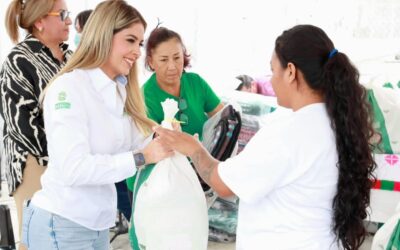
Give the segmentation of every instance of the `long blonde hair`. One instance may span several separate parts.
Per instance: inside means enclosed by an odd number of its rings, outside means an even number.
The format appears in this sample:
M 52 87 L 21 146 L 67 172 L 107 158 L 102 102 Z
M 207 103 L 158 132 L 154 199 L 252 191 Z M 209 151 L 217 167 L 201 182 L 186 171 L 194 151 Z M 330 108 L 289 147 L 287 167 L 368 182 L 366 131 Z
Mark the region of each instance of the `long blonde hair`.
M 5 21 L 5 24 L 7 32 L 14 43 L 18 43 L 19 37 L 18 27 L 25 29 L 28 33 L 32 34 L 35 28 L 34 23 L 39 19 L 47 15 L 47 13 L 51 12 L 55 2 L 55 0 L 12 0 L 7 9 Z
M 145 29 L 147 25 L 141 14 L 133 7 L 122 0 L 108 0 L 99 4 L 91 14 L 85 26 L 79 46 L 62 70 L 58 73 L 56 77 L 76 69 L 91 69 L 100 67 L 105 63 L 111 53 L 112 45 L 112 41 L 114 34 L 130 26 L 135 23 L 142 23 Z M 125 109 L 142 133 L 146 135 L 150 134 L 155 123 L 151 120 L 147 118 L 143 95 L 139 87 L 137 69 L 137 63 L 135 62 L 127 77 L 129 83 L 126 85 L 127 97 L 125 105 Z

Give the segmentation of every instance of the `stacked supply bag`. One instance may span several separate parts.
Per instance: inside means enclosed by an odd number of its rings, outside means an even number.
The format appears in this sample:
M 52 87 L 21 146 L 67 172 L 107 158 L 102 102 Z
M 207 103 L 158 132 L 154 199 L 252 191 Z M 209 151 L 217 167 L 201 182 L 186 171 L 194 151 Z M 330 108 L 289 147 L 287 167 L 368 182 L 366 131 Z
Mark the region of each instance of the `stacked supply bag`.
M 394 76 L 384 75 L 382 76 L 376 77 L 369 82 L 366 86 L 368 90 L 368 99 L 372 106 L 374 114 L 374 127 L 381 135 L 381 142 L 375 153 L 394 154 L 400 154 L 400 76 Z
M 243 150 L 247 143 L 261 127 L 266 116 L 275 110 L 276 106 L 276 98 L 259 95 L 238 91 L 234 91 L 227 95 L 221 97 L 226 107 L 207 121 L 203 128 L 203 144 L 214 157 L 222 161 L 239 153 Z M 233 242 L 236 238 L 236 234 L 238 210 L 239 199 L 235 196 L 228 198 L 224 198 L 218 197 L 212 190 L 208 193 L 208 197 L 209 235 L 209 240 L 219 242 Z M 235 144 L 236 146 L 233 151 L 228 151 L 224 154 L 216 154 L 215 149 L 216 141 L 221 140 L 221 137 L 230 138 L 230 144 Z M 220 129 L 218 125 L 220 120 L 224 120 L 221 116 L 230 122 L 225 121 L 226 124 L 230 124 L 232 132 L 235 127 L 235 133 L 219 133 Z
M 241 116 L 242 124 L 238 140 L 238 149 L 237 153 L 240 153 L 244 148 L 248 142 L 260 128 L 264 124 L 265 118 L 277 108 L 276 97 L 266 96 L 254 94 L 246 92 L 237 91 L 233 91 L 227 94 L 221 98 L 226 103 L 233 103 L 241 108 Z
M 221 161 L 223 161 L 236 154 L 238 137 L 241 130 L 241 122 L 240 107 L 236 106 L 235 109 L 232 104 L 225 103 L 224 108 L 208 120 L 203 127 L 203 144 L 213 157 Z M 209 240 L 220 242 L 231 242 L 235 241 L 236 228 L 237 224 L 237 199 L 235 196 L 230 200 L 219 198 L 215 192 L 211 189 L 205 192 L 207 198 L 209 222 L 210 226 L 209 231 Z
M 377 166 L 375 173 L 377 179 L 371 191 L 371 201 L 370 205 L 371 211 L 370 220 L 374 222 L 384 223 L 388 222 L 388 225 L 383 228 L 374 240 L 373 249 L 390 249 L 388 248 L 376 248 L 377 244 L 379 238 L 383 231 L 388 230 L 390 224 L 392 229 L 397 228 L 392 232 L 387 232 L 385 237 L 389 239 L 391 235 L 398 240 L 400 229 L 397 225 L 397 220 L 390 221 L 396 210 L 396 204 L 400 204 L 400 166 L 399 162 L 400 156 L 400 74 L 394 71 L 390 73 L 387 72 L 376 77 L 369 81 L 365 86 L 368 91 L 368 99 L 373 109 L 374 121 L 374 127 L 381 137 L 378 145 L 378 140 L 372 141 L 376 146 L 374 156 Z
M 141 249 L 152 250 L 169 249 L 202 250 L 207 249 L 208 237 L 208 227 L 207 208 L 205 196 L 195 172 L 187 158 L 176 151 L 174 156 L 163 160 L 156 164 L 147 166 L 136 174 L 135 181 L 133 188 L 133 215 L 131 218 L 131 228 L 130 235 L 132 247 L 134 250 Z M 161 126 L 172 129 L 171 123 L 178 109 L 176 100 L 168 99 L 162 103 L 162 105 L 165 116 Z

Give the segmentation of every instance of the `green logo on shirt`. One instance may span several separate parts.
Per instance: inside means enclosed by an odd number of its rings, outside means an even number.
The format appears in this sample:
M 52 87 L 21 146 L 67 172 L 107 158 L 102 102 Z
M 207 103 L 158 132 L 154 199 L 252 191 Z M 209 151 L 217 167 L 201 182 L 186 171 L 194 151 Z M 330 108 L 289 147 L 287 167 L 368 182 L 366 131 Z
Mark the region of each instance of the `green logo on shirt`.
M 67 102 L 65 102 L 67 96 L 65 92 L 63 91 L 61 91 L 58 95 L 58 100 L 59 102 L 55 104 L 55 108 L 56 110 L 63 109 L 70 109 L 71 107 L 71 103 Z
M 70 109 L 71 105 L 69 102 L 60 102 L 55 104 L 55 108 L 56 110 L 63 109 Z
M 58 100 L 61 101 L 65 101 L 66 100 L 66 96 L 67 96 L 65 92 L 63 91 L 61 91 L 58 95 Z

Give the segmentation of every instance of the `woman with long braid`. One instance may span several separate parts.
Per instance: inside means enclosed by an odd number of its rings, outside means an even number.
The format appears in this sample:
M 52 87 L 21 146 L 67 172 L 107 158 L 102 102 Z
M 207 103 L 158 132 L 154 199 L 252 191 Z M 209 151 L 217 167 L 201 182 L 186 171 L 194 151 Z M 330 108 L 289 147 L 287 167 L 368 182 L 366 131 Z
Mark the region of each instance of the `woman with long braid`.
M 359 83 L 359 73 L 345 54 L 335 49 L 334 45 L 322 29 L 311 25 L 298 25 L 282 33 L 276 40 L 274 52 L 271 59 L 271 66 L 273 74 L 271 81 L 279 104 L 294 111 L 292 115 L 284 120 L 272 122 L 259 131 L 239 155 L 224 162 L 214 160 L 194 137 L 180 132 L 160 128 L 155 129 L 160 139 L 169 144 L 176 150 L 191 157 L 201 177 L 222 196 L 237 195 L 240 199 L 239 218 L 237 236 L 237 249 L 305 249 L 309 250 L 338 249 L 359 249 L 367 233 L 362 223 L 367 215 L 366 209 L 369 204 L 372 173 L 376 166 L 372 154 L 370 141 L 374 133 L 371 122 L 369 107 L 366 101 L 366 91 Z

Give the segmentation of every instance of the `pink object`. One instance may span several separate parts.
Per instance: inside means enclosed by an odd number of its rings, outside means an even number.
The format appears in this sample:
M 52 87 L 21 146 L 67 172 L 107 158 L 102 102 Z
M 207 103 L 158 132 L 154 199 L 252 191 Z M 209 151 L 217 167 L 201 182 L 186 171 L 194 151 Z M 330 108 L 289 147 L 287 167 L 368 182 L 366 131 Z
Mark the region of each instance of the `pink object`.
M 271 76 L 264 76 L 256 78 L 255 77 L 254 83 L 256 83 L 257 89 L 257 93 L 260 94 L 268 96 L 276 96 L 274 91 L 270 80 Z
M 396 164 L 399 160 L 398 156 L 396 155 L 386 155 L 385 158 L 386 162 L 392 166 Z

